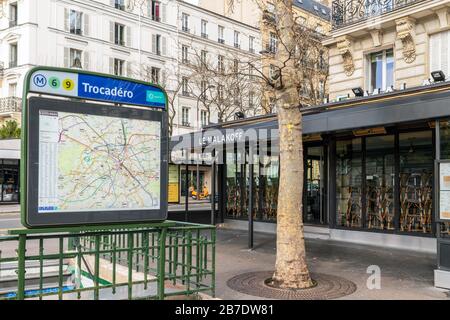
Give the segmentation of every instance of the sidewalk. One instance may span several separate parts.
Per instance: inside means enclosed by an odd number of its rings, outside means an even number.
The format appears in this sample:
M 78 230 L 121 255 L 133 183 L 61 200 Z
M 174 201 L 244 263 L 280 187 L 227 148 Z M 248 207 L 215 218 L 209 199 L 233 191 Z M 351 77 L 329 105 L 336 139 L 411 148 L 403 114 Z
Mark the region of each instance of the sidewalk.
M 18 204 L 6 204 L 4 205 L 0 205 L 0 214 L 18 213 L 20 212 L 20 205 Z
M 436 264 L 436 256 L 432 254 L 421 253 L 345 243 L 326 240 L 306 240 L 308 264 L 311 272 L 330 274 L 343 277 L 354 282 L 357 286 L 357 292 L 342 299 L 449 299 L 447 291 L 433 288 L 433 275 Z M 255 271 L 273 270 L 275 263 L 275 235 L 255 233 L 255 248 L 252 252 L 247 249 L 247 232 L 219 229 L 217 235 L 216 286 L 217 284 L 216 294 L 218 298 L 227 299 L 262 299 L 257 297 L 249 296 L 235 291 L 227 287 L 226 282 L 235 275 Z M 366 273 L 369 265 L 378 265 L 381 269 L 381 290 L 369 290 L 366 285 L 367 280 L 370 275 Z

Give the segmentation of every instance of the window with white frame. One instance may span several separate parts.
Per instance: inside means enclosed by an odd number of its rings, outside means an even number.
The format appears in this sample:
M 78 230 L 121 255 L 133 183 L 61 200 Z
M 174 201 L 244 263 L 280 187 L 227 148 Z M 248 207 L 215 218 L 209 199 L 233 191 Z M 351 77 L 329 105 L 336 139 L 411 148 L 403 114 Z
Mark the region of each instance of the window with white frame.
M 81 69 L 82 67 L 82 50 L 74 49 L 75 48 L 70 48 L 69 63 L 69 67 L 72 68 L 77 68 Z
M 200 114 L 201 120 L 201 126 L 204 127 L 208 125 L 208 114 L 206 110 L 201 110 L 201 116 Z
M 115 8 L 123 11 L 125 10 L 125 0 L 114 0 L 115 2 L 114 1 Z
M 201 36 L 204 38 L 208 38 L 207 27 L 208 22 L 205 20 L 201 20 Z
M 185 13 L 182 13 L 182 31 L 187 32 L 191 31 L 189 29 L 189 15 Z
M 9 97 L 16 97 L 17 95 L 17 84 L 15 81 L 14 83 L 10 83 L 9 85 L 8 94 Z
M 18 63 L 18 44 L 16 43 L 11 43 L 9 46 L 9 68 L 12 68 L 17 67 Z
M 161 21 L 161 5 L 160 1 L 155 0 L 151 0 L 151 14 L 152 20 L 157 21 Z
M 430 36 L 430 53 L 429 58 L 430 72 L 439 71 L 443 71 L 447 79 L 449 78 L 450 74 L 450 30 L 437 33 Z
M 183 45 L 182 46 L 182 63 L 187 64 L 189 63 L 188 54 L 189 56 L 189 50 L 187 46 Z
M 276 53 L 277 51 L 277 35 L 275 33 L 271 32 L 270 31 L 269 38 L 269 42 L 268 51 L 271 53 Z
M 239 39 L 240 37 L 240 33 L 238 31 L 234 31 L 234 47 L 236 48 L 240 48 L 240 43 Z
M 182 95 L 187 96 L 189 96 L 189 85 L 188 78 L 186 77 L 182 77 Z
M 12 27 L 13 27 L 17 25 L 18 17 L 18 3 L 16 2 L 12 3 L 10 3 L 9 8 L 9 26 Z
M 122 76 L 124 75 L 124 71 L 125 61 L 120 59 L 115 58 L 114 61 L 114 74 L 118 76 Z
M 82 35 L 82 12 L 81 12 L 74 10 L 70 10 L 69 17 L 70 28 L 70 32 L 71 34 Z
M 219 25 L 218 28 L 218 42 L 223 44 L 225 43 L 224 36 L 224 27 Z
M 114 36 L 115 44 L 124 46 L 125 44 L 125 26 L 121 24 L 117 23 L 115 23 L 114 26 Z
M 207 65 L 207 56 L 208 52 L 206 50 L 202 50 L 201 53 L 201 61 L 202 67 Z
M 368 55 L 368 82 L 369 91 L 372 92 L 377 89 L 384 91 L 389 87 L 393 86 L 394 82 L 394 58 L 393 49 L 389 49 L 378 52 L 372 53 Z
M 256 52 L 255 51 L 254 46 L 254 42 L 255 38 L 253 36 L 249 36 L 249 51 L 252 53 Z
M 218 58 L 218 70 L 220 73 L 224 73 L 225 71 L 225 59 L 223 55 L 219 55 Z
M 182 107 L 182 125 L 187 127 L 191 127 L 190 126 L 189 114 L 190 108 L 186 107 Z
M 160 72 L 161 72 L 160 68 L 152 67 L 151 70 L 151 77 L 152 83 L 157 84 L 161 83 L 160 82 Z

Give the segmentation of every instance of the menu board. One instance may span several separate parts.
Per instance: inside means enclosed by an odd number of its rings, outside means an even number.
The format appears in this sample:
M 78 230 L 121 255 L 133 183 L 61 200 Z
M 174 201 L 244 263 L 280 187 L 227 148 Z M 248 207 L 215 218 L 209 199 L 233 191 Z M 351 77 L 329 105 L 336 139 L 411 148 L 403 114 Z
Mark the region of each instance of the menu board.
M 440 163 L 440 185 L 439 192 L 440 208 L 439 206 L 440 218 L 442 220 L 450 220 L 450 163 Z

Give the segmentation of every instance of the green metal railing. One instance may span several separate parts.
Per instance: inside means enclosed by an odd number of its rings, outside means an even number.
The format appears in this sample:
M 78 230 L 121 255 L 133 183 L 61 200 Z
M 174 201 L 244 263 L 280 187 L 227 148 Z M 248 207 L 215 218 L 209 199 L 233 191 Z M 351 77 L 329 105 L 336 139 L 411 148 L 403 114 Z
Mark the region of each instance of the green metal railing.
M 31 230 L 11 230 L 8 236 L 0 237 L 0 300 L 17 299 L 84 299 L 164 299 L 171 296 L 194 296 L 200 292 L 215 295 L 215 226 L 170 222 L 165 223 L 124 226 L 112 226 Z

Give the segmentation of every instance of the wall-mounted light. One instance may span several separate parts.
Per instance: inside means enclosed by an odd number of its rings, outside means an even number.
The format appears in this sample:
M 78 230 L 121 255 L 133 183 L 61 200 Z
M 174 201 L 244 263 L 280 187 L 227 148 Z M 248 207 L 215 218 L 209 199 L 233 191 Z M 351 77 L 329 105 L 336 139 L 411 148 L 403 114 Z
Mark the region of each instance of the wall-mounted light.
M 238 119 L 243 119 L 245 118 L 245 114 L 244 113 L 239 111 L 240 112 L 236 112 L 235 114 L 235 118 Z
M 355 96 L 358 97 L 362 97 L 364 96 L 364 92 L 362 88 L 360 87 L 356 88 L 353 88 L 352 90 Z
M 434 82 L 442 82 L 446 80 L 446 77 L 443 71 L 439 70 L 438 71 L 434 71 L 431 73 L 432 79 L 433 77 Z

